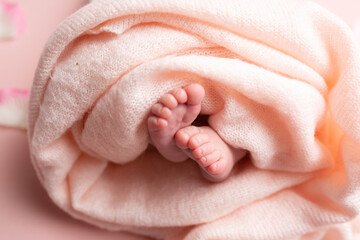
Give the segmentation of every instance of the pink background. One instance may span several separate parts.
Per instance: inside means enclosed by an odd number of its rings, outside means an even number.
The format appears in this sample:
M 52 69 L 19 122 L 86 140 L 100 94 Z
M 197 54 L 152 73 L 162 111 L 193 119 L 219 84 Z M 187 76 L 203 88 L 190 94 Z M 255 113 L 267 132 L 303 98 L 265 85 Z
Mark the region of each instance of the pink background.
M 73 219 L 57 208 L 49 199 L 38 181 L 30 163 L 25 131 L 0 127 L 0 239 L 35 239 L 39 240 L 46 239 L 89 239 L 100 239 L 104 240 L 115 239 L 146 239 L 141 237 L 136 237 L 129 234 L 105 231 Z M 66 0 L 62 1 L 56 0 L 12 0 L 20 4 L 25 13 L 26 21 L 26 30 L 24 34 L 14 41 L 0 42 L 0 88 L 11 87 L 30 89 L 35 69 L 42 49 L 48 37 L 55 28 L 64 18 L 84 5 L 88 0 Z M 356 19 L 360 19 L 360 0 L 314 0 L 327 8 L 342 18 L 352 27 Z

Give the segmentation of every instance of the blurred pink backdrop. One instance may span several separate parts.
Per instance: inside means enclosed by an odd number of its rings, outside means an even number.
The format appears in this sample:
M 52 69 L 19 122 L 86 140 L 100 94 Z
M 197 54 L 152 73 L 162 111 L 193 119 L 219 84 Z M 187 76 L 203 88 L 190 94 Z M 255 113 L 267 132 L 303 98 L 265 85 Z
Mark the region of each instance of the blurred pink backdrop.
M 124 239 L 128 240 L 137 239 L 146 239 L 123 233 L 109 232 L 94 227 L 73 219 L 57 208 L 49 199 L 37 179 L 30 163 L 25 131 L 0 127 L 0 239 L 35 239 L 39 240 L 46 239 L 84 239 L 91 240 L 100 239 L 104 240 L 115 239 Z M 30 89 L 35 69 L 42 49 L 48 37 L 58 24 L 67 16 L 88 2 L 85 0 L 67 0 L 63 1 L 53 0 L 12 0 L 20 4 L 25 13 L 26 21 L 26 29 L 24 34 L 14 41 L 0 42 L 0 88 L 7 87 Z M 352 27 L 357 19 L 360 19 L 360 0 L 314 0 L 342 18 Z

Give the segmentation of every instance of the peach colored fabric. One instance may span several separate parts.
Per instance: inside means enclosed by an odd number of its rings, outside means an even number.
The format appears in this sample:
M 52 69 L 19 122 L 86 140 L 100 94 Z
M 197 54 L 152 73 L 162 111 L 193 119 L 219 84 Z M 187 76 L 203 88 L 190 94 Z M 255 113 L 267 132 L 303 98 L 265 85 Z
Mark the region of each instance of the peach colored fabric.
M 335 235 L 339 239 L 351 239 L 355 236 L 353 220 L 360 212 L 360 106 L 360 51 L 351 31 L 340 19 L 313 3 L 293 0 L 227 0 L 223 1 L 211 0 L 151 0 L 97 0 L 86 6 L 64 21 L 50 38 L 42 55 L 31 92 L 28 135 L 32 160 L 39 178 L 52 200 L 61 208 L 74 217 L 110 230 L 121 230 L 168 239 L 329 239 Z M 217 184 L 210 183 L 203 179 L 195 162 L 189 161 L 177 164 L 164 160 L 150 144 L 145 122 L 151 106 L 165 93 L 174 87 L 186 85 L 191 82 L 198 82 L 206 88 L 206 96 L 202 105 L 202 114 L 210 114 L 209 123 L 225 141 L 235 147 L 249 149 L 249 157 L 238 164 L 227 181 Z

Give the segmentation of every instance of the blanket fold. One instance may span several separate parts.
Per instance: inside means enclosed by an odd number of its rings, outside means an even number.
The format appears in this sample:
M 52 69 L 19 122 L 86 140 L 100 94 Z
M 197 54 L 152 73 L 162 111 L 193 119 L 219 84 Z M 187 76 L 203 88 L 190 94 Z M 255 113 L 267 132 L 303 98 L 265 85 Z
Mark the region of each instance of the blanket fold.
M 32 161 L 41 182 L 53 201 L 72 216 L 106 229 L 128 231 L 158 238 L 173 239 L 328 239 L 337 234 L 340 239 L 351 239 L 355 236 L 353 219 L 359 215 L 360 205 L 360 49 L 351 31 L 340 19 L 311 2 L 291 0 L 199 0 L 195 1 L 185 0 L 98 0 L 92 2 L 65 20 L 49 39 L 39 63 L 31 93 L 29 112 L 29 139 Z M 149 143 L 146 121 L 152 105 L 169 90 L 194 82 L 201 84 L 206 92 L 200 113 L 209 115 L 209 124 L 231 146 L 248 150 L 250 156 L 237 164 L 228 180 L 214 185 L 203 179 L 195 162 L 172 163 L 164 159 Z

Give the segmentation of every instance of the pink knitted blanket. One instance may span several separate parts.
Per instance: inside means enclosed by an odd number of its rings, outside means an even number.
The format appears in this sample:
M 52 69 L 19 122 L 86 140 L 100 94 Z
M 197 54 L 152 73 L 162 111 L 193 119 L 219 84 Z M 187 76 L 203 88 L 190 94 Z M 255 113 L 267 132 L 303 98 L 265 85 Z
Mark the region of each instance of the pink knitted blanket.
M 360 211 L 360 50 L 350 30 L 340 19 L 313 3 L 299 0 L 95 0 L 65 20 L 50 38 L 41 57 L 31 94 L 29 114 L 29 140 L 32 160 L 39 178 L 50 197 L 59 207 L 74 217 L 107 229 L 127 231 L 159 238 L 173 239 L 335 239 L 352 239 L 355 233 L 352 221 Z M 235 147 L 247 149 L 250 153 L 248 159 L 238 163 L 229 179 L 221 183 L 211 183 L 203 179 L 195 162 L 172 163 L 162 158 L 154 148 L 150 147 L 146 123 L 152 105 L 165 93 L 174 88 L 195 82 L 204 86 L 206 93 L 201 113 L 210 115 L 209 124 L 228 143 Z

